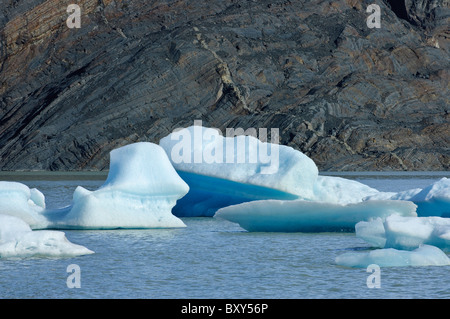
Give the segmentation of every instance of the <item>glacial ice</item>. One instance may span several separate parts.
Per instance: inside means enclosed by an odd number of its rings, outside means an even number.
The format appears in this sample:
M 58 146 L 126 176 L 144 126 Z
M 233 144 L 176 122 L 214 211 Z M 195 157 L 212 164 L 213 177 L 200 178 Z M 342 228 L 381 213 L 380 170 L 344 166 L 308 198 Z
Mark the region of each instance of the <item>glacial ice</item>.
M 186 196 L 179 200 L 173 210 L 173 214 L 180 217 L 191 216 L 213 216 L 218 209 L 229 206 L 257 200 L 291 200 L 300 199 L 344 204 L 360 202 L 362 198 L 377 194 L 379 191 L 359 182 L 337 177 L 325 176 L 319 176 L 317 167 L 313 161 L 303 153 L 286 146 L 262 142 L 253 136 L 222 137 L 221 132 L 215 129 L 198 126 L 192 126 L 175 132 L 161 139 L 160 144 L 165 150 L 179 174 L 189 184 L 190 190 Z
M 450 265 L 450 260 L 446 254 L 440 249 L 434 246 L 428 245 L 422 245 L 413 251 L 399 250 L 392 248 L 377 249 L 366 252 L 349 252 L 338 256 L 334 259 L 337 265 L 349 267 L 360 267 L 365 268 L 372 264 L 376 264 L 380 267 L 392 267 L 415 266 L 446 266 Z
M 314 196 L 311 199 L 315 201 L 335 203 L 345 204 L 361 202 L 366 197 L 378 195 L 379 191 L 357 181 L 347 179 L 339 177 L 329 176 L 318 176 L 313 188 L 314 192 Z
M 13 216 L 0 214 L 0 258 L 13 258 L 36 257 L 72 257 L 95 253 L 81 245 L 74 244 L 68 241 L 64 233 L 60 231 L 42 230 L 32 230 L 28 224 L 20 218 Z
M 0 214 L 15 216 L 23 220 L 34 229 L 46 227 L 46 219 L 40 214 L 45 208 L 45 197 L 38 189 L 31 189 L 27 186 L 21 183 L 13 182 L 0 181 Z
M 262 142 L 256 137 L 249 135 L 242 135 L 231 137 L 225 137 L 216 129 L 199 126 L 192 126 L 172 133 L 160 140 L 160 146 L 164 148 L 176 170 L 214 177 L 242 183 L 270 188 L 308 198 L 313 195 L 312 190 L 318 175 L 318 169 L 314 162 L 304 154 L 290 147 L 273 143 Z
M 285 199 L 312 198 L 314 194 L 313 187 L 318 175 L 318 170 L 314 162 L 304 154 L 290 147 L 273 143 L 266 143 L 251 135 L 242 135 L 230 137 L 224 137 L 219 130 L 197 126 L 192 126 L 174 132 L 160 140 L 160 146 L 164 148 L 173 165 L 178 172 L 189 185 L 190 191 L 177 205 L 174 209 L 174 214 L 178 216 L 212 216 L 219 208 L 249 201 L 265 199 Z
M 413 189 L 397 193 L 391 192 L 380 192 L 366 197 L 362 200 L 378 200 L 382 199 L 403 200 L 412 201 L 418 206 L 417 210 L 418 216 L 424 217 L 431 216 L 450 217 L 450 179 L 444 177 L 441 179 L 422 189 Z
M 450 219 L 439 217 L 412 217 L 390 216 L 383 221 L 376 219 L 368 222 L 362 221 L 355 225 L 356 236 L 366 241 L 375 247 L 409 250 L 415 249 L 424 244 L 431 245 L 438 247 L 445 251 L 450 251 Z
M 180 177 L 172 166 L 164 150 L 158 145 L 152 143 L 142 142 L 128 145 L 115 149 L 110 154 L 110 169 L 105 183 L 97 190 L 91 191 L 79 186 L 74 191 L 72 205 L 56 210 L 47 210 L 43 214 L 48 220 L 50 227 L 61 229 L 104 229 L 127 228 L 170 228 L 185 227 L 185 224 L 171 213 L 171 209 L 175 205 L 177 200 L 184 196 L 189 190 L 188 186 Z
M 383 219 L 393 214 L 404 216 L 416 216 L 416 206 L 412 202 L 402 201 L 370 201 L 346 204 L 297 200 L 286 201 L 280 200 L 261 200 L 225 207 L 217 211 L 214 217 L 221 218 L 237 223 L 243 228 L 248 231 L 255 232 L 319 232 L 342 231 L 354 231 L 356 224 L 361 221 L 368 221 L 378 217 Z

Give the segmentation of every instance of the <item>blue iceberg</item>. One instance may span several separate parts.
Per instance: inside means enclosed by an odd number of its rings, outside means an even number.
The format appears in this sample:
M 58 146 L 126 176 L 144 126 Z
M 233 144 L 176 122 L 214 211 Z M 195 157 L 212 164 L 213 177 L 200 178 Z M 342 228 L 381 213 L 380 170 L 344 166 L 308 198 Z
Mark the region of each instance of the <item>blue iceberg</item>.
M 417 211 L 419 216 L 433 216 L 450 217 L 450 179 L 446 178 L 442 178 L 442 179 L 430 185 L 419 192 L 410 198 L 409 200 L 417 204 L 418 208 Z

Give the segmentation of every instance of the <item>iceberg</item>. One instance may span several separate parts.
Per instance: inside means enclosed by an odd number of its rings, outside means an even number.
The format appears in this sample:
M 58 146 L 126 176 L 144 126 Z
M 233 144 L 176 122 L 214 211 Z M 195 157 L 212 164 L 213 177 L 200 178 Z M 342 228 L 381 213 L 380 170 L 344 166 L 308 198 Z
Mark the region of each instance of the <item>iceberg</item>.
M 72 205 L 56 210 L 48 210 L 42 213 L 47 219 L 49 227 L 59 229 L 104 229 L 127 228 L 177 228 L 186 226 L 182 221 L 171 213 L 171 209 L 175 206 L 177 200 L 181 198 L 189 191 L 189 187 L 180 177 L 172 166 L 165 152 L 158 144 L 144 142 L 125 145 L 110 152 L 110 169 L 105 183 L 97 190 L 91 191 L 79 186 L 74 191 Z
M 36 257 L 72 257 L 95 253 L 81 245 L 74 244 L 68 241 L 64 233 L 60 231 L 40 230 L 32 230 L 26 222 L 17 217 L 9 215 L 0 215 L 0 258 L 13 258 Z
M 350 267 L 360 267 L 365 268 L 372 264 L 375 264 L 381 267 L 392 267 L 415 266 L 450 266 L 450 260 L 446 254 L 440 249 L 434 246 L 428 245 L 422 245 L 413 251 L 399 250 L 392 248 L 378 249 L 367 252 L 353 252 L 345 253 L 335 258 L 336 265 Z
M 179 201 L 173 210 L 173 214 L 179 217 L 204 216 L 213 216 L 219 209 L 248 202 L 263 200 L 302 200 L 340 204 L 346 204 L 362 202 L 364 198 L 379 195 L 379 191 L 359 182 L 338 177 L 328 176 L 319 176 L 318 169 L 313 160 L 301 152 L 287 146 L 263 142 L 256 138 L 256 129 L 253 135 L 242 135 L 236 136 L 227 133 L 224 137 L 219 130 L 198 125 L 189 127 L 177 130 L 160 140 L 159 144 L 166 152 L 174 167 L 190 188 L 189 193 Z
M 353 232 L 357 223 L 361 221 L 368 221 L 378 217 L 383 219 L 393 214 L 404 216 L 416 216 L 416 205 L 411 202 L 405 201 L 371 201 L 347 204 L 308 201 L 302 200 L 283 201 L 281 200 L 261 200 L 225 207 L 217 211 L 214 217 L 221 218 L 237 223 L 246 230 L 252 232 L 323 232 L 346 231 Z
M 425 217 L 429 216 L 450 217 L 450 179 L 444 177 L 441 179 L 422 189 L 412 189 L 397 193 L 391 192 L 382 192 L 368 196 L 363 199 L 364 201 L 385 199 L 398 200 L 405 200 L 414 202 L 418 206 L 417 210 L 418 216 Z
M 347 204 L 361 202 L 366 197 L 379 195 L 379 191 L 357 181 L 331 176 L 318 176 L 318 177 L 313 187 L 314 195 L 312 200 L 316 201 L 336 203 Z
M 375 247 L 409 250 L 415 249 L 424 244 L 435 246 L 445 251 L 450 251 L 450 219 L 439 217 L 413 217 L 389 216 L 383 221 L 378 219 L 367 222 L 359 222 L 355 227 L 356 236 L 366 241 Z
M 174 209 L 175 216 L 212 216 L 219 208 L 250 201 L 266 199 L 309 199 L 315 197 L 313 188 L 318 176 L 318 170 L 314 162 L 304 154 L 290 147 L 273 143 L 266 143 L 251 135 L 242 135 L 230 137 L 225 137 L 216 129 L 196 125 L 178 130 L 161 139 L 159 144 L 166 152 L 173 166 L 190 187 L 190 191 L 177 205 Z
M 0 214 L 14 216 L 19 218 L 26 222 L 32 229 L 45 228 L 47 224 L 45 219 L 41 214 L 45 209 L 45 197 L 38 189 L 31 189 L 27 186 L 21 183 L 13 182 L 0 181 Z

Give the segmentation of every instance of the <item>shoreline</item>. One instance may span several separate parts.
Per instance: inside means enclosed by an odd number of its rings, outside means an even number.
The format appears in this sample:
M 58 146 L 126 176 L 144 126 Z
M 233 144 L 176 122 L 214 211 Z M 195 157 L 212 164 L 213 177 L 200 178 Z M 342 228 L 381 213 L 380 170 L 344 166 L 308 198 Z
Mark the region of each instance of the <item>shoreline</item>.
M 105 170 L 103 171 L 0 171 L 0 181 L 30 180 L 42 179 L 49 180 L 103 180 L 107 178 L 109 170 Z M 450 171 L 319 171 L 319 175 L 324 176 L 330 176 L 351 178 L 367 178 L 374 177 L 378 178 L 383 177 L 397 178 L 408 177 L 427 177 L 431 178 L 450 177 Z

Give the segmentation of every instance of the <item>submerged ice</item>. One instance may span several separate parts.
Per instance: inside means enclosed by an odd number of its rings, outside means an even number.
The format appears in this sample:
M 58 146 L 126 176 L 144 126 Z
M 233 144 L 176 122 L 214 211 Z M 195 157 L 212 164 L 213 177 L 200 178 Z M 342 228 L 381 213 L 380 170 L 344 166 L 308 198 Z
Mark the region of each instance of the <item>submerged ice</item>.
M 378 249 L 366 252 L 353 252 L 345 253 L 336 257 L 335 261 L 338 265 L 350 267 L 361 267 L 365 268 L 372 264 L 376 264 L 380 267 L 390 267 L 413 266 L 450 266 L 450 260 L 446 254 L 440 249 L 434 246 L 428 245 L 422 245 L 413 251 L 399 250 L 392 248 Z

